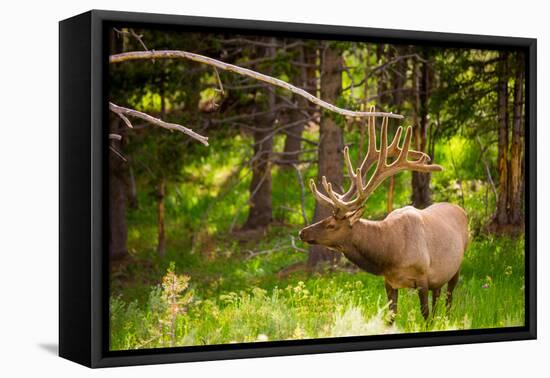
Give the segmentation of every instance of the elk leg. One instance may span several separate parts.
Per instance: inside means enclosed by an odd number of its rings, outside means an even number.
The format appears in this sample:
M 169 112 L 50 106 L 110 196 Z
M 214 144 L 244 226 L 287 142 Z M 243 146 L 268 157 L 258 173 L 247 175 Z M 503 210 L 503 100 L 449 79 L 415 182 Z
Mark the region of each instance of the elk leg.
M 428 295 L 429 289 L 424 286 L 420 286 L 422 287 L 418 287 L 418 292 L 420 300 L 421 311 L 423 316 L 425 320 L 427 320 L 429 316 L 429 306 Z
M 435 313 L 435 312 L 437 301 L 440 295 L 441 289 L 439 288 L 437 289 L 433 289 L 432 292 L 432 317 Z
M 447 311 L 449 311 L 451 307 L 452 303 L 452 297 L 454 289 L 455 288 L 457 284 L 459 279 L 459 275 L 460 271 L 456 271 L 458 272 L 451 278 L 447 285 L 447 296 L 446 303 Z
M 386 282 L 385 283 L 385 287 L 388 299 L 389 302 L 390 300 L 390 305 L 389 307 L 392 312 L 390 323 L 393 324 L 395 317 L 397 313 L 398 290 L 393 288 Z

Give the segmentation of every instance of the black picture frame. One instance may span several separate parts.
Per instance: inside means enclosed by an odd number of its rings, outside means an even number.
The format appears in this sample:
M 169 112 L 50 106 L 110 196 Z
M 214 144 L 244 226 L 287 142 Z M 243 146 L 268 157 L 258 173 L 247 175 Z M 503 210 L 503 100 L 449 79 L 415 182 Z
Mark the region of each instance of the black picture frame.
M 456 344 L 536 339 L 536 307 L 536 39 L 396 30 L 305 24 L 93 10 L 62 21 L 59 25 L 59 158 L 59 213 L 59 356 L 90 367 L 99 367 L 258 357 Z M 127 351 L 108 351 L 108 258 L 106 236 L 107 218 L 107 131 L 107 98 L 108 46 L 106 29 L 115 23 L 138 27 L 167 28 L 181 30 L 199 30 L 293 36 L 311 38 L 380 41 L 390 43 L 425 44 L 448 47 L 469 47 L 500 49 L 512 48 L 524 50 L 526 59 L 526 75 L 525 194 L 526 225 L 525 240 L 525 326 L 521 327 L 374 336 L 185 347 Z

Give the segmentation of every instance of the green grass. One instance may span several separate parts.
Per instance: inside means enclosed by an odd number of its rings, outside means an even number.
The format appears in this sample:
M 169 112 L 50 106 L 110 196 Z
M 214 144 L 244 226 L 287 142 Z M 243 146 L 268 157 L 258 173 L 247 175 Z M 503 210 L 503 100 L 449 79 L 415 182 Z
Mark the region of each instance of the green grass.
M 273 203 L 274 225 L 255 242 L 240 243 L 229 231 L 232 225 L 239 225 L 246 219 L 248 191 L 250 176 L 248 169 L 237 169 L 250 141 L 243 137 L 213 139 L 207 155 L 189 162 L 184 169 L 182 183 L 168 185 L 166 205 L 167 254 L 163 260 L 156 256 L 156 218 L 154 198 L 138 179 L 138 208 L 128 212 L 130 258 L 114 265 L 111 273 L 110 324 L 111 346 L 113 350 L 260 341 L 445 330 L 521 326 L 524 322 L 524 238 L 491 237 L 485 234 L 484 229 L 494 210 L 494 196 L 488 185 L 479 178 L 485 172 L 474 159 L 466 160 L 468 144 L 461 139 L 438 147 L 440 163 L 449 169 L 432 176 L 434 201 L 448 201 L 462 205 L 468 213 L 472 238 L 462 266 L 462 274 L 454 295 L 453 308 L 448 313 L 441 299 L 432 320 L 425 322 L 421 314 L 417 292 L 400 289 L 397 316 L 393 326 L 387 326 L 388 311 L 383 279 L 351 268 L 345 259 L 339 268 L 310 274 L 300 271 L 281 279 L 277 273 L 291 264 L 304 261 L 307 256 L 291 247 L 291 240 L 302 226 L 300 186 L 295 171 L 273 170 Z M 365 218 L 380 219 L 385 215 L 386 185 L 381 185 L 367 203 Z M 396 177 L 394 208 L 408 204 L 410 195 L 410 173 L 403 173 Z M 306 215 L 311 219 L 314 207 L 313 197 L 305 192 Z M 304 181 L 316 175 L 315 166 L 302 166 Z M 173 287 L 161 286 L 168 276 L 177 285 Z M 463 164 L 453 170 L 449 156 Z M 282 138 L 275 138 L 275 149 L 282 149 Z M 297 247 L 308 248 L 297 240 Z
M 438 303 L 434 318 L 426 323 L 420 313 L 417 293 L 413 290 L 400 290 L 398 315 L 392 328 L 385 323 L 388 315 L 383 279 L 363 272 L 326 271 L 309 275 L 303 272 L 284 279 L 277 278 L 276 272 L 290 263 L 302 260 L 304 256 L 290 248 L 249 258 L 246 251 L 249 246 L 219 241 L 222 254 L 213 260 L 204 259 L 199 255 L 171 249 L 166 261 L 175 261 L 175 275 L 190 277 L 189 288 L 178 296 L 192 295 L 190 302 L 178 309 L 173 317 L 166 314 L 165 308 L 170 305 L 161 299 L 170 293 L 159 286 L 169 267 L 159 260 L 157 269 L 148 268 L 146 257 L 138 258 L 118 276 L 117 281 L 126 283 L 127 287 L 114 286 L 111 298 L 111 348 L 115 350 L 159 347 L 175 345 L 197 345 L 390 333 L 520 326 L 524 321 L 524 269 L 523 241 L 505 238 L 485 238 L 473 239 L 466 255 L 460 281 L 455 291 L 453 308 L 448 313 L 442 300 Z M 286 228 L 275 228 L 266 238 L 271 246 L 287 242 L 288 234 L 294 231 Z M 173 326 L 173 337 L 169 331 Z M 266 242 L 261 248 L 269 247 Z M 131 277 L 134 281 L 125 281 Z

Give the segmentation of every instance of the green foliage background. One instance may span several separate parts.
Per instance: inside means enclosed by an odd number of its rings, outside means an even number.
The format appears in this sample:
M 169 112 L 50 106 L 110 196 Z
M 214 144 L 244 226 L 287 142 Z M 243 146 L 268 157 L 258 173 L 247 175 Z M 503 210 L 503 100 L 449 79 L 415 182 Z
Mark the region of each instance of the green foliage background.
M 498 177 L 494 119 L 487 114 L 494 101 L 494 78 L 481 66 L 472 65 L 472 59 L 481 61 L 493 59 L 496 53 L 473 50 L 457 50 L 434 61 L 440 69 L 444 86 L 431 97 L 430 112 L 443 124 L 434 149 L 434 161 L 446 168 L 443 172 L 433 174 L 431 184 L 434 202 L 446 201 L 460 204 L 468 212 L 471 238 L 450 312 L 440 302 L 432 319 L 426 322 L 422 319 L 415 290 L 400 290 L 398 317 L 391 327 L 386 322 L 388 315 L 383 279 L 360 271 L 344 259 L 340 265 L 311 273 L 300 271 L 287 275 L 278 274 L 286 267 L 305 260 L 307 246 L 298 241 L 297 232 L 305 225 L 300 208 L 303 195 L 308 220 L 312 219 L 315 203 L 307 188 L 303 194 L 295 171 L 273 167 L 272 201 L 274 222 L 264 235 L 251 241 L 241 240 L 233 231 L 246 220 L 251 172 L 242 162 L 251 157 L 252 137 L 229 124 L 221 124 L 210 130 L 210 146 L 206 148 L 183 135 L 146 127 L 128 136 L 123 152 L 132 159 L 137 186 L 137 207 L 127 209 L 129 258 L 112 265 L 110 285 L 110 347 L 114 350 L 378 334 L 519 326 L 524 324 L 524 236 L 491 236 L 484 231 L 495 210 L 495 196 L 487 180 L 487 172 L 481 160 L 487 160 L 493 177 Z M 187 125 L 201 125 L 204 119 L 185 110 L 188 105 L 217 98 L 215 74 L 188 64 L 138 62 L 112 71 L 112 96 L 139 110 L 158 114 L 161 107 L 158 88 L 165 86 L 167 119 Z M 149 32 L 146 39 L 160 46 L 207 52 L 220 51 L 222 45 L 193 36 L 183 40 L 162 32 Z M 167 178 L 166 216 L 167 252 L 163 259 L 156 255 L 157 220 L 154 184 L 160 177 Z M 362 54 L 344 54 L 348 66 L 355 67 L 342 74 L 343 88 L 349 88 L 352 79 L 360 81 L 366 64 L 375 64 L 373 55 L 364 50 Z M 381 219 L 386 215 L 387 185 L 383 185 L 369 198 L 364 218 Z M 411 173 L 405 172 L 395 178 L 394 208 L 409 205 L 411 195 Z M 233 91 L 241 113 L 252 111 L 252 104 L 264 101 L 262 95 Z M 287 80 L 293 69 L 289 56 L 281 53 L 273 68 L 275 76 Z M 338 105 L 358 109 L 361 88 L 350 89 L 343 93 Z M 317 165 L 300 166 L 304 182 L 317 176 Z M 356 147 L 359 142 L 358 131 L 345 131 L 345 143 Z M 316 142 L 319 138 L 318 127 L 307 127 L 303 136 Z M 275 135 L 274 151 L 282 151 L 285 136 Z M 222 82 L 232 83 L 231 75 L 221 72 Z M 343 44 L 340 48 L 354 51 L 358 44 Z M 411 108 L 405 102 L 402 113 L 409 117 Z M 352 148 L 352 160 L 358 160 L 356 148 Z M 303 158 L 315 158 L 316 153 L 308 153 Z M 391 120 L 390 130 L 395 130 L 397 123 Z M 478 138 L 486 148 L 482 152 Z

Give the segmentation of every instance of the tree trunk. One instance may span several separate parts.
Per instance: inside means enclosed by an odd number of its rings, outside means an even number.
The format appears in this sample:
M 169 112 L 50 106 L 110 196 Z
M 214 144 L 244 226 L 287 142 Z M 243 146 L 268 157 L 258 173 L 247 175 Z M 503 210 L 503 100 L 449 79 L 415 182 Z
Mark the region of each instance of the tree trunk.
M 127 156 L 128 164 L 128 174 L 129 172 L 128 180 L 129 178 L 128 187 L 128 199 L 129 207 L 133 209 L 137 209 L 139 207 L 137 193 L 137 186 L 131 158 Z
M 157 186 L 157 233 L 158 237 L 157 250 L 157 255 L 164 258 L 166 250 L 165 222 L 165 190 L 166 182 L 163 177 L 159 182 Z
M 317 181 L 320 182 L 322 176 L 326 176 L 336 190 L 341 190 L 343 180 L 342 163 L 342 147 L 343 143 L 342 130 L 328 112 L 323 112 L 320 127 L 319 160 L 319 164 Z M 340 53 L 336 50 L 327 46 L 322 54 L 321 97 L 328 102 L 335 103 L 340 95 L 342 87 L 341 75 L 342 65 L 342 58 Z M 322 246 L 311 246 L 307 266 L 311 268 L 322 262 L 326 262 L 333 263 L 339 260 L 340 255 Z M 332 215 L 332 209 L 327 208 L 322 206 L 317 203 L 315 209 L 314 217 L 313 221 L 316 222 Z M 323 186 L 318 184 L 319 189 Z
M 429 59 L 428 54 L 424 54 L 424 61 L 420 63 L 415 63 L 413 73 L 413 83 L 416 95 L 414 107 L 414 126 L 413 141 L 416 150 L 426 152 L 428 130 L 429 126 L 428 111 L 429 95 L 431 83 L 429 62 L 425 61 Z M 428 207 L 432 202 L 430 187 L 431 173 L 418 172 L 412 171 L 412 203 L 414 207 L 421 209 Z
M 523 143 L 522 136 L 523 104 L 523 92 L 524 72 L 523 53 L 517 52 L 515 67 L 516 71 L 514 89 L 513 127 L 511 146 L 509 192 L 508 199 L 509 219 L 509 223 L 513 225 L 520 225 L 522 220 L 522 180 L 523 182 L 522 171 Z
M 119 155 L 111 150 L 109 153 L 109 224 L 109 251 L 111 260 L 121 258 L 128 254 L 127 241 L 127 222 L 126 218 L 127 198 L 127 168 L 126 164 Z M 123 51 L 123 39 L 117 37 L 113 30 L 110 35 L 111 41 L 111 53 Z M 122 127 L 120 119 L 114 115 L 110 116 L 109 132 L 115 134 L 119 134 Z M 122 150 L 123 141 L 115 140 L 110 140 L 109 142 L 112 149 L 118 152 Z
M 126 173 L 125 163 L 117 153 L 110 151 L 109 158 L 109 196 L 110 232 L 109 245 L 110 255 L 112 259 L 124 257 L 128 253 L 127 246 L 127 225 L 126 221 L 127 189 L 125 177 Z M 110 132 L 115 133 L 119 132 L 120 120 L 113 115 L 110 124 Z M 121 141 L 115 140 L 111 140 L 111 147 L 117 151 L 121 151 Z
M 295 103 L 299 109 L 291 110 L 289 122 L 297 124 L 283 131 L 286 135 L 284 149 L 285 154 L 280 158 L 283 162 L 281 167 L 284 169 L 292 168 L 292 164 L 298 163 L 300 154 L 302 133 L 308 121 L 304 112 L 306 112 L 303 108 L 309 107 L 309 102 L 301 96 L 294 95 Z M 306 90 L 315 95 L 316 89 L 316 68 L 308 66 L 315 64 L 316 56 L 315 50 L 302 46 L 297 47 L 299 53 L 298 60 L 303 66 L 299 67 L 299 73 L 293 78 L 292 83 L 297 86 Z
M 509 147 L 508 142 L 509 127 L 508 106 L 509 99 L 508 88 L 508 53 L 503 51 L 500 55 L 501 60 L 498 64 L 498 73 L 497 96 L 498 106 L 497 104 L 498 124 L 498 155 L 499 177 L 497 207 L 495 217 L 495 222 L 499 225 L 504 225 L 508 224 L 508 213 L 507 209 L 508 199 L 508 151 Z
M 400 59 L 396 64 L 396 66 L 392 76 L 393 85 L 393 104 L 398 114 L 401 110 L 403 104 L 404 96 L 404 90 L 407 74 L 407 59 Z M 403 46 L 395 46 L 396 52 L 394 58 L 396 58 L 407 54 L 406 48 Z
M 387 212 L 388 214 L 392 212 L 393 210 L 394 187 L 395 185 L 395 177 L 391 176 L 388 181 L 387 200 Z
M 388 83 L 386 79 L 386 75 L 384 70 L 379 70 L 377 76 L 377 89 L 378 105 L 383 107 L 383 104 L 387 104 L 390 97 L 388 95 Z M 377 65 L 379 66 L 383 64 L 383 61 L 386 57 L 385 53 L 386 45 L 382 44 L 376 44 L 376 51 Z
M 272 132 L 270 130 L 276 118 L 275 112 L 270 112 L 259 122 L 258 127 L 262 127 L 267 130 L 258 130 L 254 131 L 254 156 L 252 164 L 252 178 L 250 186 L 249 209 L 248 217 L 242 229 L 259 229 L 267 227 L 272 222 L 272 186 L 271 165 L 270 161 L 273 149 L 273 137 L 268 135 Z M 268 94 L 268 99 L 267 104 L 268 110 L 274 109 L 276 104 L 274 88 L 267 88 Z M 268 47 L 266 53 L 266 57 L 274 57 L 276 52 L 274 47 Z M 269 40 L 273 43 L 273 38 Z
M 405 83 L 405 79 L 407 74 L 407 60 L 403 59 L 396 63 L 396 67 L 392 72 L 392 88 L 393 96 L 392 94 L 393 109 L 396 114 L 400 114 L 402 109 L 403 99 L 403 91 Z M 395 184 L 395 176 L 391 176 L 388 181 L 387 198 L 387 212 L 388 214 L 393 211 L 394 194 Z M 395 46 L 394 54 L 390 54 L 389 59 L 394 59 L 407 53 L 403 46 Z

